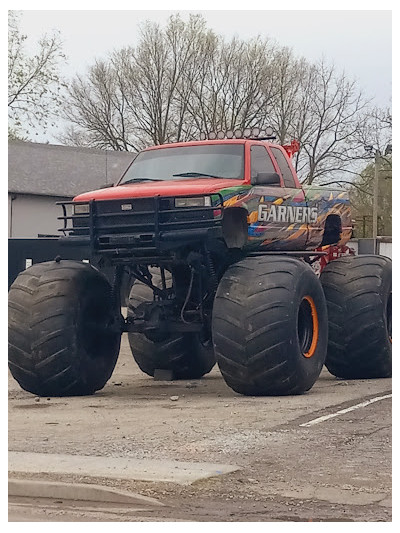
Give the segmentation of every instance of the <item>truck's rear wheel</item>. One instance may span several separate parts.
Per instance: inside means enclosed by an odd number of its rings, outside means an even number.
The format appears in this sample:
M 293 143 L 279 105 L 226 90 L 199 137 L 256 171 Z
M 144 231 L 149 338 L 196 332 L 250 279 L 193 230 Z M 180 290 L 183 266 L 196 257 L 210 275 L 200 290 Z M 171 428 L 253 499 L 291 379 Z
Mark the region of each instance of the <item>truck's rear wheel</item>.
M 335 376 L 348 379 L 377 378 L 390 377 L 392 365 L 391 323 L 392 287 L 392 270 L 391 259 L 373 254 L 339 258 L 329 263 L 324 269 L 320 277 L 328 305 L 329 330 L 328 350 L 326 364 L 329 371 Z
M 115 323 L 119 316 L 113 308 L 110 285 L 106 278 L 89 264 L 65 260 L 37 264 L 20 273 L 9 290 L 9 367 L 13 376 L 25 390 L 40 396 L 58 396 L 89 395 L 104 387 L 112 373 L 118 357 L 121 335 Z
M 325 298 L 319 281 L 309 266 L 299 260 L 278 255 L 266 257 L 249 257 L 230 267 L 221 280 L 215 299 L 213 315 L 213 338 L 218 366 L 227 384 L 235 391 L 247 395 L 277 395 L 300 394 L 310 389 L 320 374 L 326 355 L 328 325 Z
M 173 379 L 197 379 L 210 372 L 215 364 L 215 357 L 211 339 L 203 339 L 197 334 L 192 333 L 178 334 L 170 334 L 158 341 L 147 338 L 144 334 L 134 333 L 127 333 L 132 354 L 140 369 L 149 376 L 154 376 L 156 370 L 167 370 L 172 372 Z M 153 291 L 148 287 L 137 280 L 132 286 L 129 297 L 128 306 L 128 316 L 132 315 L 133 311 L 139 304 L 153 300 Z M 154 285 L 161 287 L 161 279 L 155 269 L 151 269 Z M 170 274 L 166 273 L 167 284 L 171 282 Z

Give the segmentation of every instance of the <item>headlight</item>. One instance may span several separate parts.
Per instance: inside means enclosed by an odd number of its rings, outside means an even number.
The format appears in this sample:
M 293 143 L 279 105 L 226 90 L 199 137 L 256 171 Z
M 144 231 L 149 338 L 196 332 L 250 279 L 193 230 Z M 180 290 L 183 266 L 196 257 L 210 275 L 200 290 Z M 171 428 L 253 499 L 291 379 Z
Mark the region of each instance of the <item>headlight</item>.
M 73 207 L 73 211 L 75 215 L 82 214 L 88 214 L 90 210 L 90 207 L 88 203 L 86 204 L 75 204 Z
M 179 208 L 184 207 L 202 207 L 211 206 L 211 198 L 210 196 L 207 196 L 203 197 L 196 197 L 180 198 L 176 198 L 175 201 L 175 207 Z

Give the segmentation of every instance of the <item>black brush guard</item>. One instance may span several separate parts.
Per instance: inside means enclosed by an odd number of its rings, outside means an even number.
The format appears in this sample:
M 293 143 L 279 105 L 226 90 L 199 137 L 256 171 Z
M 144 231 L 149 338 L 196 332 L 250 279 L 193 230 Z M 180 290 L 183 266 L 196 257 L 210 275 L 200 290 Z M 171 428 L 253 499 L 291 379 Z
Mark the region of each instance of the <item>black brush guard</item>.
M 91 200 L 87 202 L 58 202 L 64 212 L 58 219 L 63 221 L 63 227 L 58 229 L 65 234 L 60 238 L 61 242 L 90 246 L 92 253 L 115 258 L 135 258 L 144 260 L 146 256 L 150 258 L 183 246 L 222 237 L 223 197 L 218 193 L 210 194 L 185 195 L 184 198 L 210 197 L 210 206 L 200 207 L 175 207 L 175 200 L 183 197 L 174 196 L 168 197 L 163 196 L 101 200 Z M 73 214 L 73 206 L 89 205 L 89 213 Z

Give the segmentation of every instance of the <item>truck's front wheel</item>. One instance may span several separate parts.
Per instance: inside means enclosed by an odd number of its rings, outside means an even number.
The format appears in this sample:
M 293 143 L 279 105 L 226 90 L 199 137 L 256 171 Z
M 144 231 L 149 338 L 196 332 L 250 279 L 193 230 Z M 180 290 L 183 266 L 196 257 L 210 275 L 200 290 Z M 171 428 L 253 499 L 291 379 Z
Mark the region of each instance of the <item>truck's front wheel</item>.
M 80 262 L 63 260 L 37 264 L 20 273 L 9 290 L 9 367 L 13 376 L 25 390 L 40 396 L 58 396 L 89 395 L 103 388 L 113 372 L 119 353 L 121 334 L 118 328 L 119 315 L 113 307 L 110 284 L 102 274 L 90 265 Z
M 278 255 L 265 257 L 249 257 L 231 266 L 224 275 L 217 290 L 213 313 L 213 334 L 217 363 L 226 382 L 234 391 L 247 395 L 277 395 L 300 394 L 310 389 L 318 377 L 325 361 L 328 329 L 326 304 L 321 285 L 311 268 L 300 260 Z
M 159 341 L 151 340 L 143 334 L 135 333 L 127 333 L 132 354 L 140 369 L 149 376 L 154 376 L 156 370 L 166 370 L 171 372 L 173 379 L 197 379 L 210 372 L 215 364 L 215 357 L 211 339 L 203 339 L 197 334 L 192 333 L 178 334 L 171 334 Z M 128 316 L 133 314 L 134 310 L 139 304 L 153 300 L 153 292 L 149 287 L 137 281 L 131 287 L 128 303 Z M 156 286 L 161 286 L 161 278 L 152 268 L 153 282 Z M 167 283 L 171 279 L 167 272 Z

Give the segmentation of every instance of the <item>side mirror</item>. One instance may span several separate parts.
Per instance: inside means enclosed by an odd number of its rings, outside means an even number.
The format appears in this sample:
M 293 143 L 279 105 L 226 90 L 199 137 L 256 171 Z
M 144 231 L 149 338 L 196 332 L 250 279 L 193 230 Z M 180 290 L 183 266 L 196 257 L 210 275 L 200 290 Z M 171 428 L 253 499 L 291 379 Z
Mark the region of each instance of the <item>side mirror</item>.
M 104 184 L 100 186 L 100 189 L 109 188 L 114 186 L 114 184 L 112 183 L 106 183 L 108 184 Z
M 280 185 L 280 179 L 279 175 L 275 172 L 263 172 L 261 173 L 257 173 L 257 175 L 253 178 L 252 179 L 252 183 L 255 185 Z

